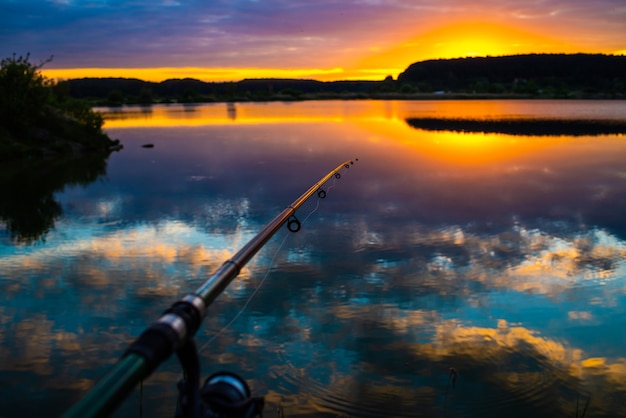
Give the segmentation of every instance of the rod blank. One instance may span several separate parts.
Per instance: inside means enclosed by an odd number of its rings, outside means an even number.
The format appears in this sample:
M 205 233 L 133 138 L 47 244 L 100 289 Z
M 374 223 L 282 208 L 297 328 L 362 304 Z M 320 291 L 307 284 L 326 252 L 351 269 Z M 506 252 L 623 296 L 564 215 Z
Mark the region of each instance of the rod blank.
M 194 292 L 187 295 L 175 303 L 154 323 L 147 328 L 129 347 L 122 357 L 104 377 L 76 404 L 64 414 L 62 418 L 105 417 L 114 411 L 140 381 L 146 378 L 162 363 L 194 336 L 206 314 L 207 308 L 238 274 L 248 262 L 265 244 L 295 213 L 297 209 L 315 193 L 332 177 L 340 178 L 339 171 L 343 168 L 349 168 L 354 162 L 350 160 L 339 165 L 323 177 L 267 224 L 230 259 L 219 268 Z

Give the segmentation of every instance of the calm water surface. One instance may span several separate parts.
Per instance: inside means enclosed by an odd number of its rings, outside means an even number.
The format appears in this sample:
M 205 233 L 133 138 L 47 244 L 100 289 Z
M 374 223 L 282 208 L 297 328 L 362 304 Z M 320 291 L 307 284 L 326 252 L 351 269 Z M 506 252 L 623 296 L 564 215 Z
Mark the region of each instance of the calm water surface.
M 131 341 L 175 300 L 193 290 L 283 208 L 340 162 L 358 157 L 359 162 L 327 185 L 327 199 L 313 198 L 297 212 L 304 229 L 294 234 L 281 230 L 212 306 L 198 336 L 204 375 L 225 369 L 246 377 L 255 394 L 266 396 L 266 417 L 281 407 L 286 417 L 479 417 L 578 416 L 597 417 L 626 416 L 626 136 L 523 136 L 419 130 L 406 123 L 410 117 L 541 118 L 626 120 L 626 102 L 530 101 L 334 102 L 177 105 L 102 110 L 107 118 L 106 131 L 126 145 L 104 161 L 42 163 L 28 167 L 0 167 L 0 180 L 7 200 L 0 205 L 0 417 L 57 416 L 82 396 L 116 361 Z M 115 414 L 120 417 L 139 416 L 140 403 L 145 417 L 172 417 L 180 368 L 173 357 L 144 383 L 142 396 L 135 390 Z M 449 369 L 458 372 L 454 386 Z

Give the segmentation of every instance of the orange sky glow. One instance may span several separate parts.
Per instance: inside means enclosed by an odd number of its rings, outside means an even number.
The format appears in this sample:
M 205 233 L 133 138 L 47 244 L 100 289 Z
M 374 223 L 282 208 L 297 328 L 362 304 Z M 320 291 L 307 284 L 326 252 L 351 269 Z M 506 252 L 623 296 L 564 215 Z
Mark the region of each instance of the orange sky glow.
M 145 68 L 130 67 L 108 68 L 65 68 L 43 69 L 44 75 L 54 79 L 66 79 L 88 77 L 117 77 L 134 78 L 157 82 L 174 78 L 191 78 L 207 81 L 237 81 L 249 78 L 284 78 L 313 79 L 321 81 L 350 80 L 381 80 L 390 75 L 395 78 L 411 64 L 422 60 L 467 57 L 496 56 L 535 53 L 600 53 L 621 55 L 626 54 L 626 49 L 618 50 L 616 46 L 573 43 L 564 36 L 553 36 L 536 31 L 522 29 L 504 24 L 479 21 L 463 21 L 456 23 L 444 24 L 401 39 L 383 39 L 367 48 L 352 51 L 344 56 L 340 66 L 315 68 L 251 67 L 178 67 L 174 66 Z
M 616 0 L 545 0 L 538 2 L 475 0 L 361 0 L 333 1 L 275 0 L 227 2 L 186 2 L 178 0 L 153 0 L 83 2 L 76 0 L 52 0 L 44 2 L 26 0 L 10 3 L 0 16 L 0 54 L 4 56 L 30 54 L 35 61 L 55 56 L 41 71 L 50 78 L 114 77 L 137 78 L 150 81 L 189 77 L 206 81 L 237 81 L 247 78 L 293 78 L 325 81 L 342 80 L 381 80 L 390 75 L 395 78 L 412 63 L 430 59 L 508 55 L 534 53 L 587 53 L 626 54 L 626 7 Z

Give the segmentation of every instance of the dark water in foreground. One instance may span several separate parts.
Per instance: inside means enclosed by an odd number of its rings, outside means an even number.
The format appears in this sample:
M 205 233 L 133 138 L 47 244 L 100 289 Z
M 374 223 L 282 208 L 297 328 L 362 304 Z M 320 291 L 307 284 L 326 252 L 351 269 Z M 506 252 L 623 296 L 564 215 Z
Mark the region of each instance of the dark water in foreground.
M 136 336 L 177 298 L 195 289 L 275 215 L 325 173 L 347 159 L 360 158 L 338 181 L 330 180 L 326 200 L 311 199 L 297 214 L 305 225 L 296 235 L 281 230 L 212 306 L 198 336 L 204 375 L 226 369 L 245 376 L 256 395 L 266 395 L 266 416 L 273 417 L 280 406 L 287 417 L 477 417 L 580 416 L 588 401 L 585 417 L 626 416 L 626 137 L 623 132 L 606 135 L 519 135 L 422 129 L 406 122 L 408 118 L 445 118 L 626 120 L 626 102 L 386 102 L 364 101 L 181 106 L 125 109 L 108 114 L 107 131 L 126 145 L 124 151 L 111 155 L 106 165 L 90 162 L 0 168 L 5 197 L 0 212 L 0 417 L 57 416 L 74 402 L 104 374 Z M 141 401 L 145 417 L 171 417 L 174 411 L 179 367 L 173 357 L 144 383 L 142 399 L 135 390 L 115 416 L 138 416 Z M 220 333 L 245 305 L 240 317 Z M 450 367 L 458 372 L 453 388 Z

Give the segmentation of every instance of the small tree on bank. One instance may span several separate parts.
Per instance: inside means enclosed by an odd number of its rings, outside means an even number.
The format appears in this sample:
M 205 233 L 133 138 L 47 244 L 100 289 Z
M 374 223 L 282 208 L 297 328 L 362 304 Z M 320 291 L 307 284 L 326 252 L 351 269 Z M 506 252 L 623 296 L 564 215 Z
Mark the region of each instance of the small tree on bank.
M 52 57 L 37 65 L 30 62 L 30 55 L 18 56 L 14 56 L 0 60 L 0 155 L 0 160 L 15 157 L 37 155 L 46 155 L 52 153 L 94 150 L 107 150 L 113 147 L 119 147 L 119 141 L 111 141 L 102 130 L 104 120 L 100 114 L 93 111 L 87 102 L 69 98 L 53 81 L 46 78 L 39 71 L 43 65 L 51 61 Z
M 86 129 L 93 132 L 100 132 L 104 121 L 99 113 L 93 112 L 87 103 L 70 99 L 61 94 L 56 94 L 56 84 L 42 75 L 39 70 L 47 63 L 52 61 L 52 56 L 38 65 L 29 62 L 29 54 L 17 57 L 14 53 L 12 57 L 3 59 L 0 63 L 0 122 L 5 126 L 11 128 L 26 128 L 43 123 L 50 119 L 51 113 L 60 114 L 73 119 Z
M 42 118 L 47 105 L 51 104 L 52 96 L 50 86 L 53 84 L 39 73 L 39 69 L 47 62 L 51 61 L 52 57 L 36 66 L 29 62 L 29 55 L 17 57 L 14 53 L 12 57 L 3 59 L 0 63 L 0 118 L 4 126 L 21 127 L 33 123 Z

